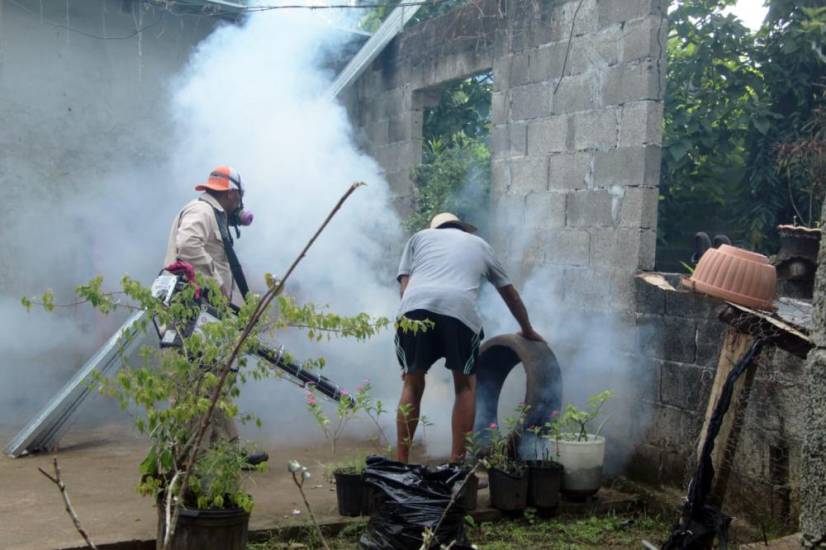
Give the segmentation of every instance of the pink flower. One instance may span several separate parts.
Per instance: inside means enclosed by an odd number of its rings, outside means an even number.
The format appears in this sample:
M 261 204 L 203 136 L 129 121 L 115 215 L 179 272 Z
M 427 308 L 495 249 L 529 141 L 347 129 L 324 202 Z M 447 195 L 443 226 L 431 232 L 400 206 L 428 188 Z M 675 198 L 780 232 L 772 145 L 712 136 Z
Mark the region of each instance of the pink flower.
M 342 397 L 343 396 L 348 396 L 349 394 L 347 390 L 343 389 L 340 392 Z
M 360 393 L 364 391 L 365 389 L 366 388 L 362 385 L 361 385 L 356 388 L 357 393 Z
M 316 398 L 314 394 L 310 392 L 308 392 L 306 396 L 306 401 L 308 405 L 314 405 L 317 403 Z
M 557 415 L 558 417 L 559 411 L 557 410 L 555 410 L 551 412 L 550 415 L 551 418 L 555 418 Z
M 489 429 L 495 430 L 499 428 L 498 427 L 496 423 L 491 423 L 489 427 Z

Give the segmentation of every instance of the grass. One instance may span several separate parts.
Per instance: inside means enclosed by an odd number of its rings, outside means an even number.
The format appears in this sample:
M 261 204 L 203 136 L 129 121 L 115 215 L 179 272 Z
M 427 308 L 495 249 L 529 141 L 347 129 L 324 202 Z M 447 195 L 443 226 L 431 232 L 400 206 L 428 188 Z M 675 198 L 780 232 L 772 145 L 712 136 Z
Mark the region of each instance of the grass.
M 546 519 L 539 518 L 529 509 L 524 518 L 512 521 L 486 522 L 477 525 L 468 516 L 466 523 L 466 533 L 471 543 L 484 550 L 525 550 L 529 549 L 558 550 L 579 550 L 605 548 L 623 549 L 641 549 L 641 540 L 645 539 L 657 545 L 663 542 L 670 532 L 670 524 L 658 517 L 642 514 L 611 515 L 596 517 L 567 517 L 563 516 Z M 310 538 L 302 540 L 282 541 L 272 540 L 248 545 L 246 550 L 279 550 L 288 548 L 315 550 L 322 547 Z M 328 541 L 335 550 L 354 550 L 358 548 L 358 540 L 363 530 L 363 525 L 355 524 L 346 528 L 336 537 Z

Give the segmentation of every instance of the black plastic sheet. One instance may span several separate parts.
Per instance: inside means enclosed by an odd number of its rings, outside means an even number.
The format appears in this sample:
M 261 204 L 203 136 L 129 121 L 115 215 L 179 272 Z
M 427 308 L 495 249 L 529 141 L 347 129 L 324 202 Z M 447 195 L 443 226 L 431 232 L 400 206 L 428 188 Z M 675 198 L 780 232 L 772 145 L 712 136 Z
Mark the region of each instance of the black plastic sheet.
M 469 470 L 463 466 L 449 465 L 432 468 L 420 465 L 410 465 L 388 460 L 382 457 L 369 457 L 364 474 L 364 482 L 382 496 L 382 503 L 369 521 L 367 529 L 360 539 L 360 548 L 367 550 L 419 550 L 423 543 L 423 533 L 426 528 L 435 529 L 441 518 L 445 515 L 438 529 L 432 548 L 438 548 L 439 544 L 447 545 L 456 540 L 452 548 L 456 550 L 469 549 L 464 532 L 464 516 L 466 512 L 460 498 L 456 498 L 449 510 L 444 514 L 454 493 L 460 490 Z

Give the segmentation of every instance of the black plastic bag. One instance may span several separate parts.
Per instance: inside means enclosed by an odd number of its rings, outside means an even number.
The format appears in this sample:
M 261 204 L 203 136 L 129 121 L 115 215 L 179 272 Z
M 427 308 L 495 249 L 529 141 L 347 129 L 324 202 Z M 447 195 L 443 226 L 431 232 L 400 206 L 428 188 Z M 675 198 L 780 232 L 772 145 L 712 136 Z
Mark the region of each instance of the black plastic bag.
M 461 466 L 449 465 L 432 468 L 420 465 L 410 465 L 388 460 L 382 457 L 368 457 L 364 475 L 365 483 L 381 496 L 382 503 L 369 521 L 367 529 L 360 539 L 360 548 L 367 550 L 419 550 L 423 543 L 422 535 L 426 527 L 434 529 L 441 519 L 451 500 L 453 493 L 460 490 L 469 470 Z M 456 541 L 452 548 L 457 550 L 468 549 L 464 531 L 464 516 L 467 512 L 462 505 L 463 499 L 456 498 L 438 529 L 432 548 Z

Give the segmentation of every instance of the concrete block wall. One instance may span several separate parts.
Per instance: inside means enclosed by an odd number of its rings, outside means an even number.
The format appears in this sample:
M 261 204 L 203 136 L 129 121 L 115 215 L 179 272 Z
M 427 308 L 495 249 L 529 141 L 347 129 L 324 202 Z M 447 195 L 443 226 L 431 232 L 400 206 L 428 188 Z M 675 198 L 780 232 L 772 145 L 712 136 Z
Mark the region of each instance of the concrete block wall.
M 421 160 L 422 111 L 438 97 L 438 89 L 447 82 L 487 70 L 493 70 L 491 147 L 492 151 L 491 242 L 518 281 L 540 270 L 552 279 L 570 309 L 623 312 L 633 308 L 633 274 L 639 269 L 652 269 L 654 258 L 664 84 L 663 38 L 666 33 L 662 0 L 564 0 L 536 2 L 485 0 L 408 29 L 380 56 L 349 93 L 347 103 L 365 149 L 374 156 L 384 169 L 403 215 L 408 212 L 414 198 L 410 172 Z
M 643 440 L 636 448 L 628 470 L 628 475 L 648 482 L 685 488 L 696 466 L 697 445 L 716 368 L 723 335 L 728 326 L 716 319 L 723 302 L 683 290 L 665 290 L 635 277 L 639 350 L 647 365 L 656 372 L 656 387 L 642 399 L 651 419 Z M 724 510 L 731 515 L 738 515 L 771 531 L 794 527 L 799 513 L 800 475 L 800 452 L 803 433 L 801 396 L 805 390 L 803 378 L 804 361 L 775 347 L 766 347 L 759 357 L 738 445 L 733 458 L 733 467 L 724 499 Z M 671 281 L 677 289 L 677 277 L 671 277 Z
M 492 114 L 494 144 L 492 205 L 498 233 L 492 239 L 511 266 L 522 261 L 530 271 L 539 267 L 562 284 L 563 307 L 567 309 L 623 312 L 633 307 L 633 275 L 637 270 L 653 268 L 660 158 L 664 66 L 660 40 L 665 33 L 660 1 L 621 2 L 588 0 L 553 3 L 545 14 L 522 9 L 508 27 L 510 48 L 494 60 L 494 108 Z M 507 236 L 524 231 L 545 237 L 540 244 L 514 241 Z

